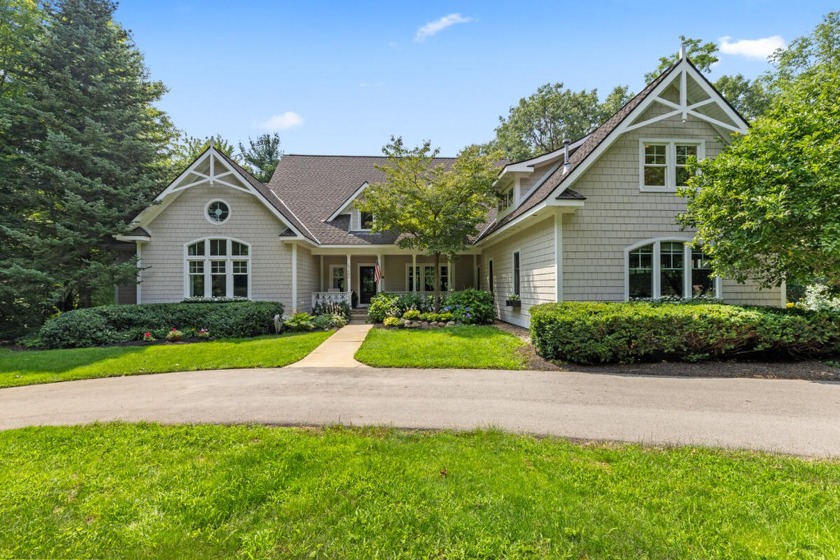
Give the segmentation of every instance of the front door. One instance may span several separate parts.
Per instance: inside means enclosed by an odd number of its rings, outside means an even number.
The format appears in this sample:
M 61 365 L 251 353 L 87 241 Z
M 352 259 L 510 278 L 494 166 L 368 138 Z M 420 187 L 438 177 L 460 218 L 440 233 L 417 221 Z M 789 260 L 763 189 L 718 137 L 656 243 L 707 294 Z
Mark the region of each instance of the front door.
M 359 271 L 359 278 L 360 288 L 359 303 L 363 305 L 370 304 L 371 299 L 376 293 L 376 286 L 374 277 L 375 273 L 375 266 L 360 266 Z

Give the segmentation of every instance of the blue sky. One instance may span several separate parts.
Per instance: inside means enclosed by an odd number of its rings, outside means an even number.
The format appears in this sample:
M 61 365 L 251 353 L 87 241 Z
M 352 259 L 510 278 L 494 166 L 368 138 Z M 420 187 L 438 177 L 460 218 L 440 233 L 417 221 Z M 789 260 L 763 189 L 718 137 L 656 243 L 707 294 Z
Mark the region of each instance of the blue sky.
M 657 66 L 659 57 L 677 51 L 679 34 L 720 42 L 727 47 L 711 77 L 739 72 L 751 78 L 770 68 L 760 55 L 768 47 L 811 32 L 826 13 L 837 7 L 832 2 L 817 0 L 797 3 L 753 0 L 720 2 L 604 1 L 576 2 L 521 1 L 423 2 L 325 2 L 145 0 L 123 0 L 117 11 L 118 22 L 131 31 L 154 79 L 163 81 L 170 90 L 160 104 L 179 128 L 194 136 L 220 135 L 235 143 L 271 130 L 279 132 L 285 153 L 377 155 L 391 135 L 401 135 L 411 145 L 428 138 L 446 155 L 454 155 L 464 146 L 492 138 L 500 116 L 543 84 L 557 81 L 574 90 L 597 88 L 602 96 L 621 83 L 638 92 L 644 86 L 643 75 Z

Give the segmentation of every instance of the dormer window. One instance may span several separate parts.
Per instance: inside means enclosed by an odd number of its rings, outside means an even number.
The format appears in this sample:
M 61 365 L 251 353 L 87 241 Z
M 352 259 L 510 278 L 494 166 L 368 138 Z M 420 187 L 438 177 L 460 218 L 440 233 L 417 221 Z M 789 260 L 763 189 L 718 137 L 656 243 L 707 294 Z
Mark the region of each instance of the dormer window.
M 373 217 L 372 213 L 360 211 L 360 230 L 366 231 L 370 231 L 372 229 L 373 221 Z
M 513 189 L 512 187 L 499 194 L 499 198 L 497 208 L 498 212 L 500 213 L 504 211 L 510 207 L 513 203 L 514 197 Z

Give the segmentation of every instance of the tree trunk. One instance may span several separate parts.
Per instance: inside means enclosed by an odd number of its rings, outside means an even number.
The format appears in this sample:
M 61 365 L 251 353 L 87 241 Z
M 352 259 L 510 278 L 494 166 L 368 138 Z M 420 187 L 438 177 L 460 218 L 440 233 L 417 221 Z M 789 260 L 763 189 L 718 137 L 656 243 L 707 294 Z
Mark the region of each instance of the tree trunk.
M 440 253 L 435 253 L 434 268 L 434 312 L 439 314 L 440 310 L 440 276 L 439 269 L 440 257 Z

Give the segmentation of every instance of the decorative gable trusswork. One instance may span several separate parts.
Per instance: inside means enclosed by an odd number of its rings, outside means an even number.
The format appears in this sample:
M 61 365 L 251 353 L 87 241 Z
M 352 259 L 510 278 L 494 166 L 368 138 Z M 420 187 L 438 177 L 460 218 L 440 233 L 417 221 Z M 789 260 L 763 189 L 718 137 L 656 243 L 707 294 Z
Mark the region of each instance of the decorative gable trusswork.
M 698 119 L 714 127 L 724 139 L 734 132 L 745 133 L 748 127 L 746 122 L 714 88 L 696 67 L 681 52 L 681 58 L 664 71 L 596 130 L 576 143 L 579 147 L 571 152 L 567 165 L 558 166 L 551 174 L 512 210 L 498 219 L 494 219 L 478 238 L 479 242 L 512 224 L 528 217 L 548 206 L 568 204 L 573 201 L 564 202 L 563 194 L 623 133 L 668 119 Z
M 285 203 L 282 199 L 255 178 L 246 170 L 211 145 L 154 200 L 154 204 L 148 207 L 133 220 L 132 225 L 138 228 L 149 224 L 183 193 L 190 189 L 206 186 L 228 188 L 252 196 L 262 204 L 297 238 L 305 240 L 317 245 L 317 240 Z M 146 241 L 134 235 L 124 235 L 116 238 L 123 241 Z M 224 212 L 224 201 L 212 201 L 222 203 L 212 210 L 222 212 L 216 216 L 219 220 Z M 212 211 L 207 205 L 206 212 Z M 208 213 L 208 219 L 213 219 Z

